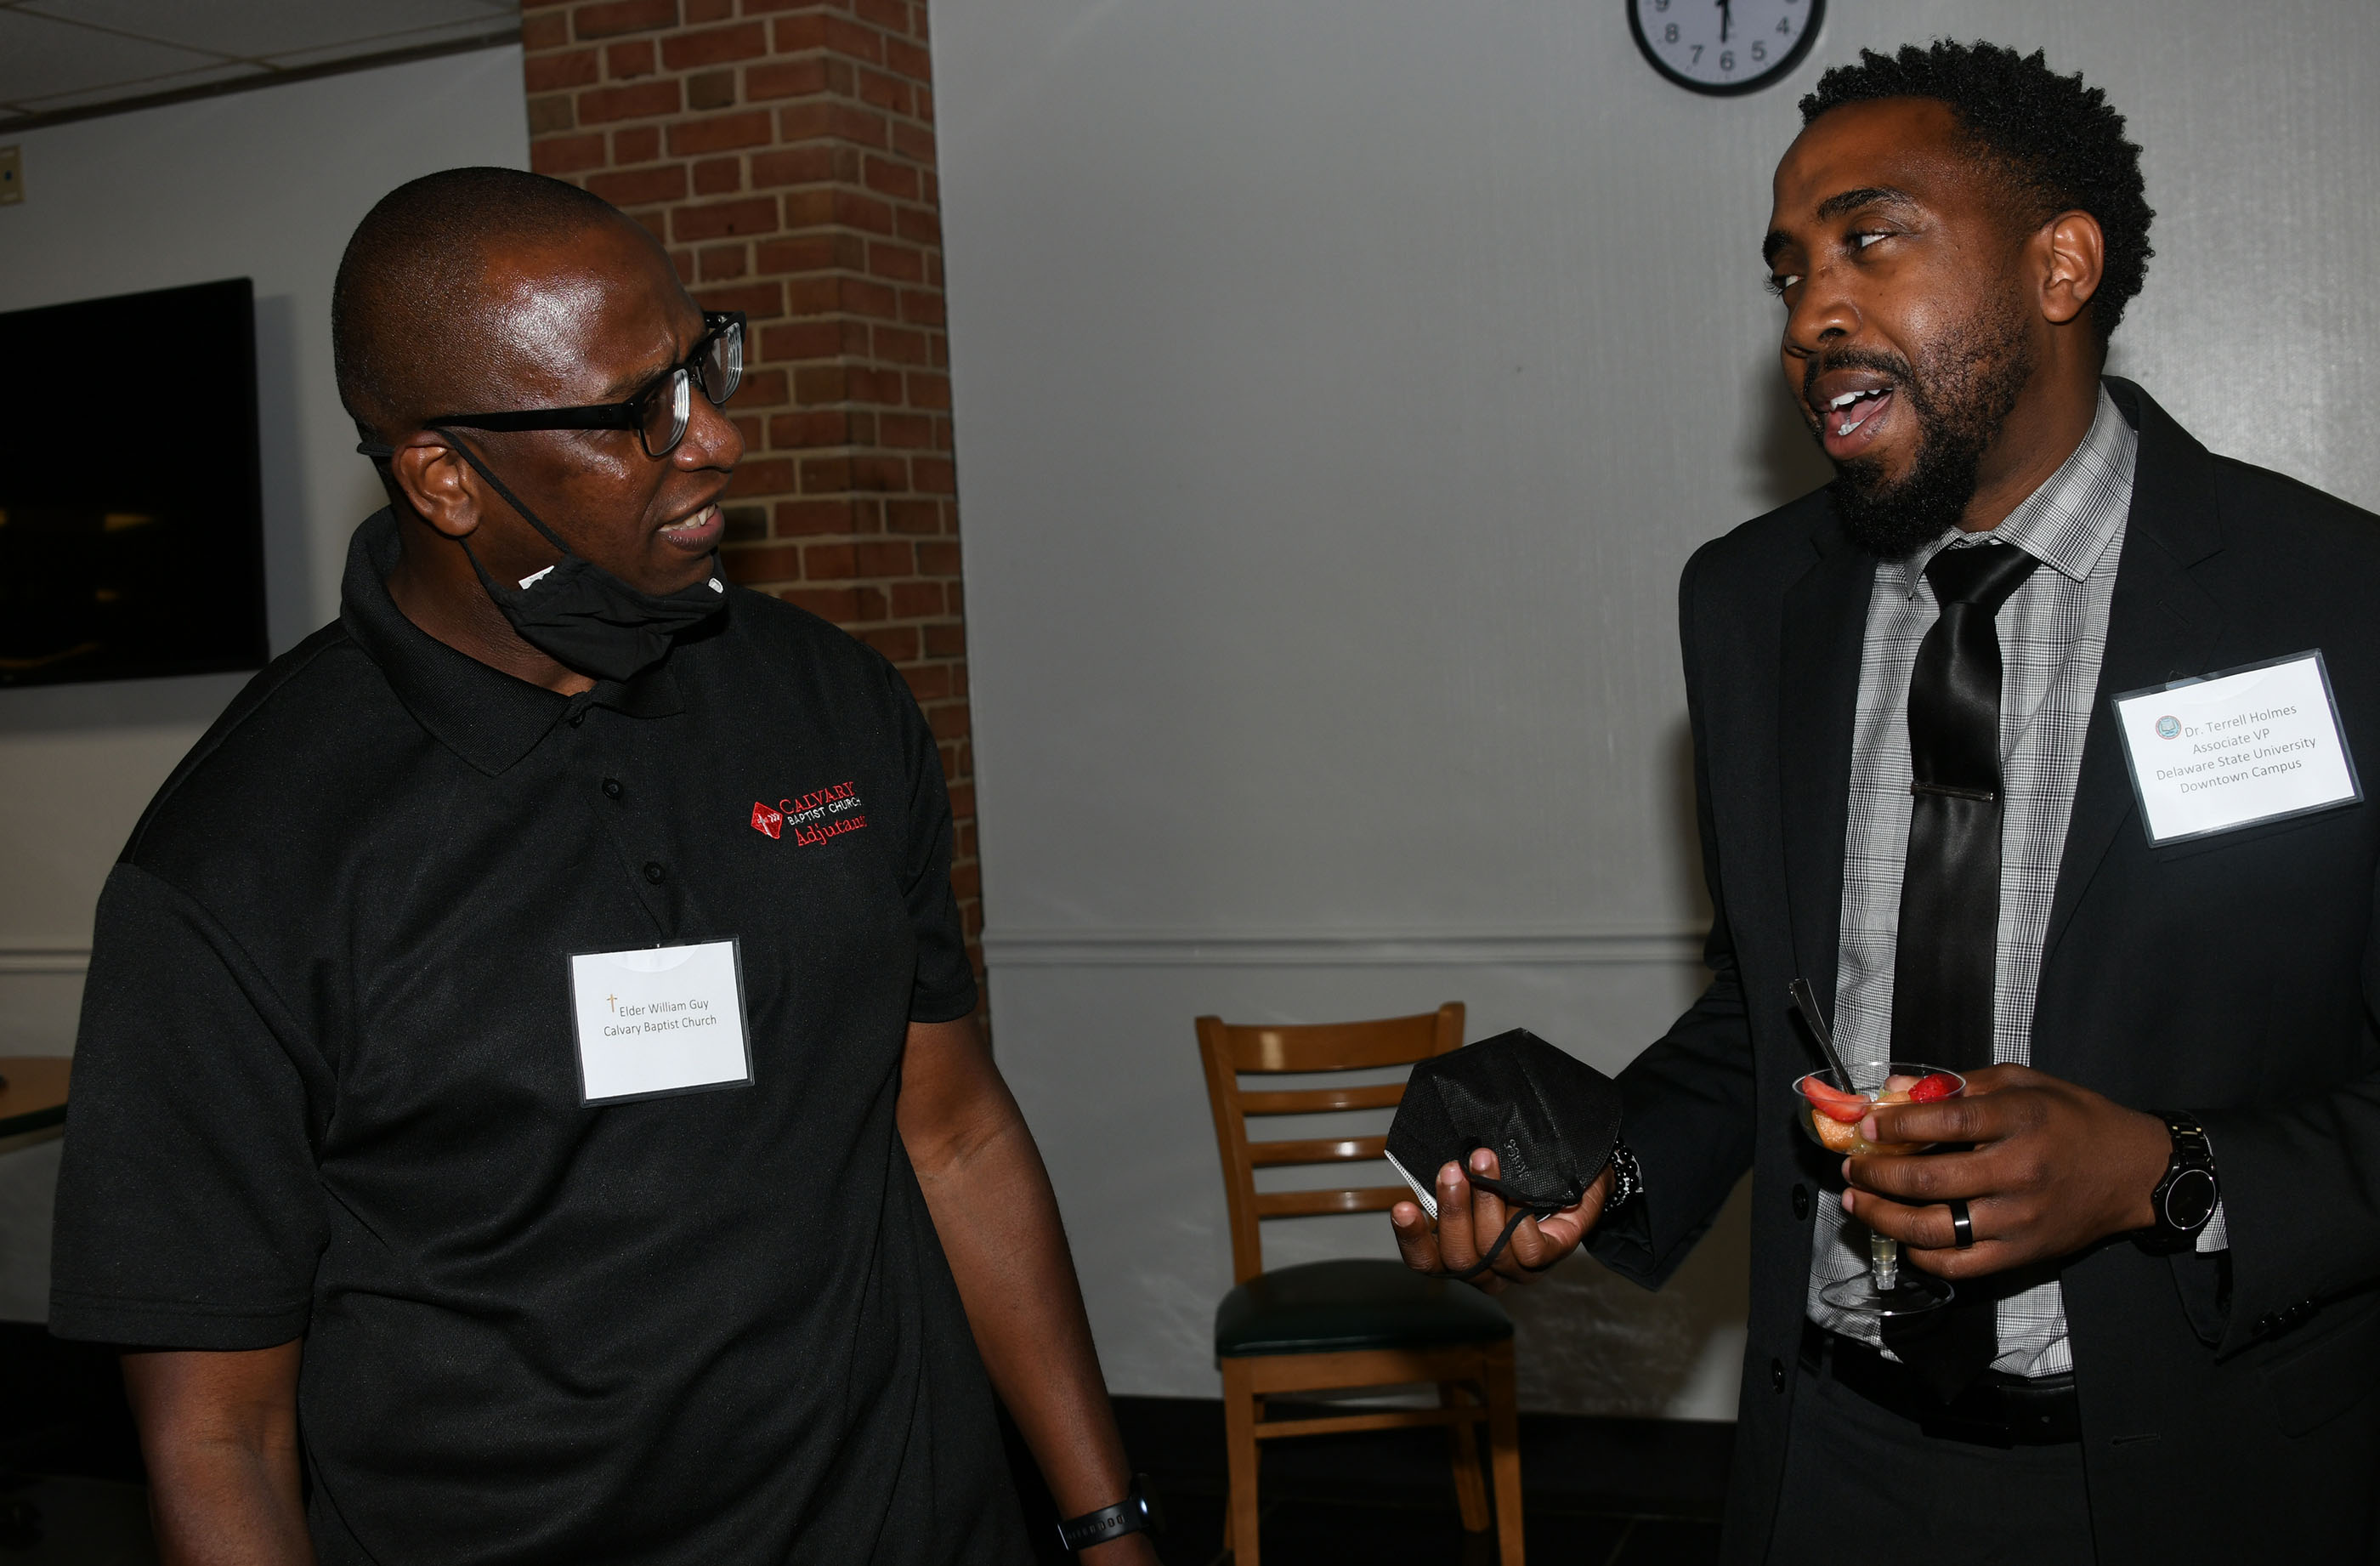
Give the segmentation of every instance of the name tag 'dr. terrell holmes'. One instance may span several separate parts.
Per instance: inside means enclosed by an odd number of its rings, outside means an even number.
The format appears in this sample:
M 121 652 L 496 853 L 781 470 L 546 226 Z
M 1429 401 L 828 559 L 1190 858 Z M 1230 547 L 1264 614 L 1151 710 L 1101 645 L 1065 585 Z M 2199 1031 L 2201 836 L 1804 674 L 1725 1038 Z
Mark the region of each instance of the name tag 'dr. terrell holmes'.
M 2119 695 L 2112 701 L 2149 842 L 2160 845 L 2360 802 L 2362 796 L 2319 649 L 2197 678 Z

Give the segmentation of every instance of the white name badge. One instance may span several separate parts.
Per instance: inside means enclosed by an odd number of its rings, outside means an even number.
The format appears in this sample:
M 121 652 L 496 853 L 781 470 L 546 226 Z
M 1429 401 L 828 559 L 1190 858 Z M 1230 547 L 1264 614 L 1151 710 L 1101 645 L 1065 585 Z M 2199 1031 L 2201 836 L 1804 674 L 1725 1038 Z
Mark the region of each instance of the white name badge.
M 742 989 L 738 942 L 733 940 L 571 955 L 569 959 L 583 1103 L 591 1105 L 749 1084 L 753 1079 Z
M 2362 799 L 2319 649 L 2212 675 L 2116 696 L 2113 704 L 2150 843 L 2160 845 L 2352 803 Z

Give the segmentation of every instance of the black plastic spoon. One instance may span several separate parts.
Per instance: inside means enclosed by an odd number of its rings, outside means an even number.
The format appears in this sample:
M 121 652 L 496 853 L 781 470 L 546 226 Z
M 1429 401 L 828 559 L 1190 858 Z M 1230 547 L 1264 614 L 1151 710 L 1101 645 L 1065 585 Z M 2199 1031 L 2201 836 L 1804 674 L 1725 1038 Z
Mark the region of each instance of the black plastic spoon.
M 1790 1002 L 1807 1026 L 1824 1056 L 1836 1087 L 1844 1092 L 1853 1091 L 1850 1074 L 1837 1050 L 1829 1029 L 1824 1020 L 1813 989 L 1805 978 L 1797 977 L 1791 980 L 1789 989 Z

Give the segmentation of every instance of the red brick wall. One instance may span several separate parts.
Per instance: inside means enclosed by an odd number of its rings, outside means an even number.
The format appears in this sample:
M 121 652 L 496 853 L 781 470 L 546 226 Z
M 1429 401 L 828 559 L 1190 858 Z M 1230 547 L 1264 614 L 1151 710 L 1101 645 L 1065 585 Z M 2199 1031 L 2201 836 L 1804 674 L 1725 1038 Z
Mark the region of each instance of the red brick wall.
M 923 0 L 524 0 L 527 91 L 533 168 L 578 183 L 624 209 L 662 237 L 701 304 L 748 311 L 754 332 L 744 384 L 730 407 L 749 448 L 730 494 L 726 561 L 735 577 L 820 613 L 885 653 L 905 674 L 939 739 L 957 823 L 954 879 L 973 951 L 981 927 L 927 14 Z

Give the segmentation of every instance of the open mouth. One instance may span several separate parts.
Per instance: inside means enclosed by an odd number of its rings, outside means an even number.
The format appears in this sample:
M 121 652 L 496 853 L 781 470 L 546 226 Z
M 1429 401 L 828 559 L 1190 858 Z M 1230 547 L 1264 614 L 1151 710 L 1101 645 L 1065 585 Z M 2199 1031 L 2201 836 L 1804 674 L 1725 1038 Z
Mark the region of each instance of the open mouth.
M 1888 386 L 1862 391 L 1847 392 L 1827 404 L 1827 420 L 1831 426 L 1829 433 L 1838 438 L 1849 437 L 1858 431 L 1874 416 L 1881 411 L 1893 394 Z
M 1823 444 L 1830 457 L 1840 461 L 1853 457 L 1872 443 L 1889 421 L 1888 415 L 1895 404 L 1895 390 L 1890 382 L 1876 385 L 1854 386 L 1815 405 Z
M 686 518 L 662 527 L 658 531 L 661 538 L 674 545 L 686 549 L 706 551 L 715 542 L 723 529 L 722 518 L 718 506 L 714 504 L 703 507 Z

